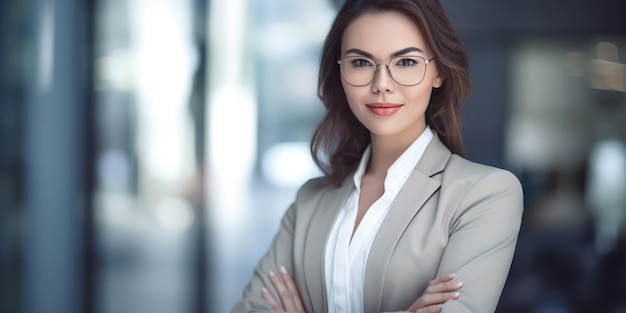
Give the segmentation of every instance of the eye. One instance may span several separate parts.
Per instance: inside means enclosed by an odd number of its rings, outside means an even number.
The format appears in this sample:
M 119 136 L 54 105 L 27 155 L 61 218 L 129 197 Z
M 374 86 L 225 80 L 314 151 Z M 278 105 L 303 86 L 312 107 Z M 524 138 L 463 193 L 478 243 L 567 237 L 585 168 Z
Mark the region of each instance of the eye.
M 396 66 L 403 67 L 407 67 L 414 66 L 420 63 L 418 58 L 400 58 L 402 59 L 398 59 L 396 63 Z
M 370 61 L 366 59 L 354 59 L 350 62 L 354 67 L 358 68 L 367 67 L 371 67 L 373 63 Z

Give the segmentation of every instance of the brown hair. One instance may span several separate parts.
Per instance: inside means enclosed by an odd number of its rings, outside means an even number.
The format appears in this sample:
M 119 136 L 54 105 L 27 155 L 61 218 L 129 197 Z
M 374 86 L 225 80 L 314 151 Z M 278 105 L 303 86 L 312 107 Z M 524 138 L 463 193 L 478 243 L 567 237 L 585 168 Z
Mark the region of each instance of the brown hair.
M 363 152 L 370 142 L 369 131 L 361 124 L 350 110 L 341 82 L 340 71 L 337 61 L 340 57 L 343 33 L 349 24 L 364 13 L 373 13 L 393 11 L 404 14 L 411 19 L 419 26 L 436 58 L 439 75 L 444 78 L 442 86 L 433 90 L 429 105 L 426 111 L 426 123 L 435 131 L 446 146 L 455 154 L 463 155 L 463 148 L 460 133 L 459 111 L 461 102 L 467 97 L 470 89 L 470 83 L 467 57 L 441 5 L 439 0 L 347 0 L 339 11 L 326 38 L 322 52 L 319 75 L 319 96 L 328 111 L 314 133 L 311 145 L 312 157 L 332 184 L 339 185 L 357 167 Z

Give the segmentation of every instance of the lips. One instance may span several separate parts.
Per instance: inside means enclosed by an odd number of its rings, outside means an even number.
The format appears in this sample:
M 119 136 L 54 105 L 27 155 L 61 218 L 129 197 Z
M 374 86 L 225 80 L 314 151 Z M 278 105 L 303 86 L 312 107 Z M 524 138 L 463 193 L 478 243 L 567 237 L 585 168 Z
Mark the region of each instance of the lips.
M 389 103 L 371 103 L 366 105 L 371 112 L 377 115 L 382 116 L 388 116 L 393 114 L 399 110 L 402 106 L 401 104 Z

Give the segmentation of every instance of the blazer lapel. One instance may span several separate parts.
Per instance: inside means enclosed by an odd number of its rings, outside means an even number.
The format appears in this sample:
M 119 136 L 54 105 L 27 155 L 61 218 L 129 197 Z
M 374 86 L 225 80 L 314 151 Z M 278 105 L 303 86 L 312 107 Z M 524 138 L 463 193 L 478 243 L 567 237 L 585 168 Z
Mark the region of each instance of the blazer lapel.
M 364 291 L 364 312 L 381 312 L 383 289 L 383 284 L 388 263 L 399 239 L 413 218 L 426 202 L 440 187 L 441 182 L 431 177 L 443 170 L 451 154 L 436 134 L 431 141 L 417 165 L 400 191 L 372 244 L 366 265 Z
M 309 228 L 306 232 L 304 256 L 303 262 L 306 284 L 311 304 L 315 312 L 326 312 L 327 308 L 324 281 L 324 276 L 325 250 L 327 241 L 335 221 L 339 213 L 343 207 L 354 186 L 351 175 L 350 174 L 341 187 L 333 189 L 322 195 L 316 207 L 310 222 Z

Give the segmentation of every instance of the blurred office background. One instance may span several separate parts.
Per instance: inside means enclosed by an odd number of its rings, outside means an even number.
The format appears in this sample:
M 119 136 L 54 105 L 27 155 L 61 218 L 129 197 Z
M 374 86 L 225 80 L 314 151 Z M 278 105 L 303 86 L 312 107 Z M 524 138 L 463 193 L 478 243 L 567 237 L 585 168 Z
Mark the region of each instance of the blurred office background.
M 321 44 L 341 0 L 5 0 L 0 3 L 0 313 L 227 312 L 240 297 L 255 264 L 267 248 L 299 184 L 318 173 L 308 155 L 308 141 L 324 110 L 316 95 L 317 69 Z M 442 0 L 470 56 L 473 91 L 463 110 L 463 133 L 469 159 L 509 169 L 519 177 L 525 187 L 525 219 L 512 269 L 497 312 L 626 312 L 626 4 L 621 0 L 489 1 Z

